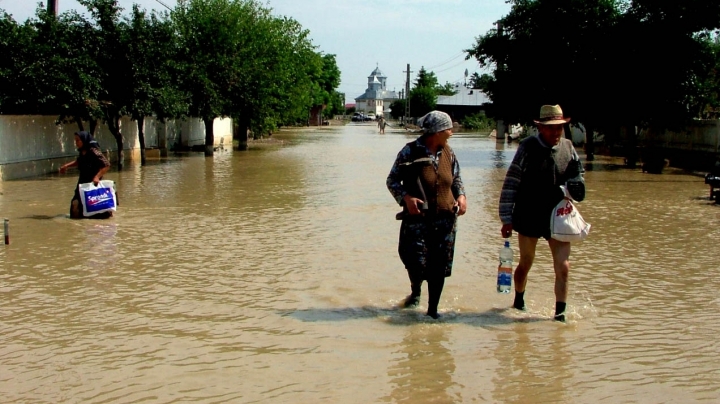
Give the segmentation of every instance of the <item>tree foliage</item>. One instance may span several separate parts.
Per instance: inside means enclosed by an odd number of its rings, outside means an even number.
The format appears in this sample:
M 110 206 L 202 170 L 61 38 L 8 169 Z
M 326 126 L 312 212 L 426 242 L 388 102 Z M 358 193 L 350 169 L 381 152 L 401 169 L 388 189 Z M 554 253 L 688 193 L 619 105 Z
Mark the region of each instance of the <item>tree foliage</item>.
M 45 10 L 38 8 L 37 17 L 18 24 L 5 12 L 0 19 L 0 54 L 4 55 L 0 60 L 0 112 L 6 114 L 56 114 L 61 117 L 71 117 L 77 120 L 79 125 L 85 120 L 100 116 L 96 101 L 102 87 L 99 66 L 97 60 L 97 42 L 91 34 L 92 30 L 91 24 L 76 12 L 65 13 L 56 18 L 47 14 Z
M 179 52 L 174 35 L 174 29 L 170 20 L 154 12 L 150 13 L 134 4 L 131 16 L 127 20 L 128 29 L 125 46 L 129 60 L 133 63 L 130 78 L 130 87 L 133 94 L 128 110 L 134 121 L 153 114 L 161 120 L 184 117 L 187 113 L 188 107 L 188 95 L 180 90 L 180 77 L 176 62 Z
M 64 13 L 55 18 L 39 6 L 34 17 L 20 25 L 0 9 L 0 106 L 0 113 L 31 114 L 56 114 L 62 119 L 74 119 L 82 129 L 83 121 L 105 120 L 122 148 L 122 137 L 118 123 L 121 115 L 130 115 L 141 128 L 144 117 L 152 114 L 161 120 L 189 116 L 204 119 L 206 126 L 206 154 L 212 154 L 212 121 L 218 117 L 233 117 L 243 133 L 246 127 L 256 133 L 264 133 L 280 126 L 305 122 L 312 106 L 325 105 L 327 113 L 342 111 L 342 96 L 336 92 L 341 76 L 334 56 L 318 52 L 309 37 L 309 32 L 292 18 L 272 16 L 271 10 L 256 0 L 179 0 L 176 8 L 169 14 L 148 13 L 135 5 L 129 15 L 124 15 L 116 0 L 78 0 L 89 12 L 89 17 L 73 12 Z
M 390 104 L 391 113 L 391 117 L 395 119 L 399 119 L 405 115 L 406 104 L 407 100 L 405 99 L 398 99 L 394 101 L 393 101 L 391 105 Z
M 410 102 L 410 111 L 412 116 L 419 117 L 435 109 L 438 95 L 453 95 L 457 92 L 454 85 L 448 82 L 444 85 L 440 85 L 434 72 L 428 71 L 422 66 L 419 71 L 413 86 L 409 93 L 408 101 L 404 100 L 396 100 L 391 106 L 392 111 L 390 115 L 396 118 L 404 116 L 406 102 Z
M 648 123 L 670 125 L 697 116 L 709 92 L 699 91 L 713 66 L 713 48 L 701 38 L 720 25 L 720 3 L 697 0 L 674 2 L 647 0 L 511 0 L 511 11 L 500 20 L 503 28 L 502 36 L 496 28 L 478 37 L 474 46 L 467 50 L 468 56 L 476 58 L 481 66 L 493 68 L 493 76 L 481 83 L 493 102 L 494 113 L 497 117 L 513 122 L 528 122 L 535 118 L 541 104 L 560 104 L 568 115 L 595 128 L 613 128 L 618 126 Z
M 419 117 L 435 109 L 438 95 L 452 95 L 456 93 L 454 86 L 448 82 L 443 86 L 439 85 L 435 72 L 427 71 L 423 66 L 419 71 L 413 87 L 409 94 L 409 98 L 411 115 Z
M 470 76 L 470 87 L 474 89 L 479 89 L 483 91 L 486 95 L 491 96 L 492 92 L 491 91 L 490 86 L 493 81 L 493 76 L 489 74 L 485 73 L 480 75 L 476 72 Z

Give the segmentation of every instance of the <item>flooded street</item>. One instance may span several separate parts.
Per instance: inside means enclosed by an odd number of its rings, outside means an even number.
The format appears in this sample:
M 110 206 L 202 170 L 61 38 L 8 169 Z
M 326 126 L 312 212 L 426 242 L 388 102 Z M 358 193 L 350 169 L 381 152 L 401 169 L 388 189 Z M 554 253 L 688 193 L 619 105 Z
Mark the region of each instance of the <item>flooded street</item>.
M 468 213 L 459 219 L 453 276 L 447 279 L 439 308 L 443 318 L 437 322 L 424 315 L 428 303 L 425 283 L 420 308 L 407 310 L 397 308 L 409 291 L 408 277 L 396 253 L 400 222 L 393 220 L 398 209 L 384 182 L 399 149 L 416 136 L 390 130 L 382 136 L 371 123 L 276 133 L 283 144 L 244 152 L 219 152 L 212 158 L 189 154 L 109 173 L 105 178 L 116 181 L 121 206 L 113 219 L 73 221 L 66 217 L 78 173 L 0 183 L 0 217 L 10 218 L 11 244 L 0 248 L 0 401 L 36 403 L 76 402 L 91 403 L 177 402 L 412 403 L 683 403 L 720 401 L 720 284 L 717 242 L 720 238 L 720 207 L 712 205 L 702 178 L 671 169 L 658 176 L 616 166 L 619 161 L 602 158 L 586 165 L 587 199 L 577 207 L 593 227 L 587 242 L 572 246 L 567 325 L 554 322 L 553 270 L 549 250 L 541 241 L 526 292 L 527 313 L 510 310 L 513 295 L 495 293 L 497 256 L 501 243 L 497 204 L 504 175 L 517 147 L 471 134 L 457 134 L 449 141 L 459 159 L 468 199 Z M 515 234 L 512 244 L 518 257 Z

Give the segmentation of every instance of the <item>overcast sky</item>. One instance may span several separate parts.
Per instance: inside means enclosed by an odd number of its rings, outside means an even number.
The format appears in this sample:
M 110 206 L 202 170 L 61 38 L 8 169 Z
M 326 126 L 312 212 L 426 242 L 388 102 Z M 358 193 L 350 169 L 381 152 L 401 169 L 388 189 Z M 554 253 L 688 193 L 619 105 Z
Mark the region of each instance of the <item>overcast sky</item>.
M 362 94 L 367 86 L 367 78 L 377 65 L 387 77 L 387 89 L 399 91 L 404 88 L 406 64 L 410 64 L 412 82 L 421 66 L 435 72 L 441 83 L 463 81 L 465 71 L 482 73 L 475 59 L 466 61 L 463 50 L 472 46 L 477 36 L 485 33 L 494 26 L 494 22 L 509 12 L 509 5 L 503 0 L 332 0 L 270 0 L 266 2 L 275 14 L 294 18 L 310 31 L 310 36 L 320 52 L 336 55 L 337 63 L 342 73 L 339 91 L 346 93 L 346 102 L 352 103 L 354 98 Z M 35 15 L 35 10 L 39 2 L 35 0 L 0 0 L 0 7 L 13 16 L 16 21 L 22 22 Z M 127 13 L 135 2 L 145 9 L 164 10 L 162 3 L 172 8 L 176 5 L 176 0 L 118 0 Z M 60 13 L 73 9 L 80 11 L 86 10 L 75 0 L 58 0 Z

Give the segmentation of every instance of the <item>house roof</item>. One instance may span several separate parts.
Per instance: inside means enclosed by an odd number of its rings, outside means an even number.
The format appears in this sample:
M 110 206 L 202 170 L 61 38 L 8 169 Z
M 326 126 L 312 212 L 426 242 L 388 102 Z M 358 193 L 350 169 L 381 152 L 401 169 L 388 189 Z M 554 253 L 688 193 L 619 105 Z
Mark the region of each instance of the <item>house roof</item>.
M 461 88 L 457 94 L 450 96 L 438 96 L 436 104 L 439 105 L 453 105 L 476 106 L 480 106 L 491 101 L 484 92 L 478 89 L 471 89 Z
M 379 69 L 379 67 L 375 67 L 377 68 L 373 70 L 373 71 L 369 77 L 376 76 L 377 76 L 381 77 L 386 78 L 383 74 Z
M 381 90 L 375 90 L 367 89 L 365 93 L 355 98 L 356 101 L 370 99 L 381 99 L 385 100 L 390 99 L 395 99 L 399 98 L 395 91 Z

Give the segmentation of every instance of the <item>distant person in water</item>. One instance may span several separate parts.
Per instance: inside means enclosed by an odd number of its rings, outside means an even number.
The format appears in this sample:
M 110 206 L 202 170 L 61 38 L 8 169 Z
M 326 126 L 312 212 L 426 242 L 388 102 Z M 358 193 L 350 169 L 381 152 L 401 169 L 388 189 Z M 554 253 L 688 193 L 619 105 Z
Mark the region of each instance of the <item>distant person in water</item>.
M 110 164 L 106 157 L 102 154 L 98 143 L 89 132 L 83 131 L 79 131 L 74 134 L 74 139 L 76 147 L 79 153 L 77 159 L 60 167 L 59 172 L 62 174 L 66 172 L 68 168 L 74 167 L 78 167 L 79 172 L 79 176 L 70 208 L 70 217 L 74 219 L 84 218 L 78 185 L 91 182 L 96 185 L 99 183 L 110 168 Z M 106 218 L 112 216 L 112 212 L 106 212 L 92 216 L 92 218 Z
M 447 143 L 452 134 L 453 124 L 448 114 L 440 111 L 433 111 L 419 119 L 418 124 L 423 130 L 422 136 L 404 146 L 399 152 L 386 181 L 388 189 L 403 210 L 396 218 L 401 219 L 398 253 L 407 270 L 412 292 L 404 301 L 404 307 L 414 307 L 419 304 L 422 282 L 427 280 L 429 293 L 427 315 L 435 319 L 439 319 L 438 306 L 445 280 L 452 272 L 455 243 L 457 216 L 466 213 L 466 198 L 458 161 L 453 151 Z

